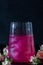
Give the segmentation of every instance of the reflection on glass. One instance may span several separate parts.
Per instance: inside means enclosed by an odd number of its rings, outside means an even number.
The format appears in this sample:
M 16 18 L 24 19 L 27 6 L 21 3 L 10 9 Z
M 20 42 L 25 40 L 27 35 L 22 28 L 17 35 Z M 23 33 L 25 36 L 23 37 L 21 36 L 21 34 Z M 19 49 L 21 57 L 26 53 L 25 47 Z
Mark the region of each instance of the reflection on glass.
M 24 22 L 26 23 L 22 22 L 24 23 L 20 22 L 11 22 L 10 29 L 9 42 L 9 55 L 13 60 L 15 62 L 29 62 L 30 61 L 30 57 L 35 55 L 34 41 L 33 33 L 32 28 L 32 23 L 30 22 Z

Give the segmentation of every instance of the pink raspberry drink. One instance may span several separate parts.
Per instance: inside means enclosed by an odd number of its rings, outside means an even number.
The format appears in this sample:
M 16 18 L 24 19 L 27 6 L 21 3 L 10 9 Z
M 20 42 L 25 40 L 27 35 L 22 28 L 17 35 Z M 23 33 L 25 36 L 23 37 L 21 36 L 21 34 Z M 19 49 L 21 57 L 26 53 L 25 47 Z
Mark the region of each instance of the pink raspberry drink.
M 10 29 L 9 42 L 9 57 L 13 59 L 14 62 L 29 62 L 30 61 L 30 57 L 35 55 L 34 41 L 33 35 L 32 31 L 33 33 L 32 28 L 32 23 L 30 22 L 20 23 L 22 22 L 11 22 Z

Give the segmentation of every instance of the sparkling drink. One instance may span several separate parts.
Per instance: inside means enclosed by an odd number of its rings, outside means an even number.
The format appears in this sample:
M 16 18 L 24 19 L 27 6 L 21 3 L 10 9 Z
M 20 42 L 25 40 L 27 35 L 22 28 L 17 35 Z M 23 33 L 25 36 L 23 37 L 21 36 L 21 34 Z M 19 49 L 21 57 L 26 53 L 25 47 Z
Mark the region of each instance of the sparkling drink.
M 35 55 L 34 41 L 33 33 L 32 28 L 32 23 L 30 22 L 20 23 L 22 22 L 11 22 L 10 29 L 9 42 L 9 57 L 13 59 L 14 62 L 30 62 L 30 57 Z

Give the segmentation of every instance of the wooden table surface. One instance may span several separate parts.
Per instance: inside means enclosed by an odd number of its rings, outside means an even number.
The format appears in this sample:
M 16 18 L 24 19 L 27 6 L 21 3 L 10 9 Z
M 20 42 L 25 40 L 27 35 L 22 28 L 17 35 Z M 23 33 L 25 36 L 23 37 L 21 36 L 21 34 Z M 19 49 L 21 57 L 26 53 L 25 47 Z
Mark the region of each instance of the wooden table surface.
M 12 63 L 12 65 L 31 65 L 31 63 Z
M 12 63 L 12 65 L 32 65 L 34 64 L 28 63 Z M 43 63 L 39 63 L 41 64 L 37 64 L 39 65 L 43 65 Z

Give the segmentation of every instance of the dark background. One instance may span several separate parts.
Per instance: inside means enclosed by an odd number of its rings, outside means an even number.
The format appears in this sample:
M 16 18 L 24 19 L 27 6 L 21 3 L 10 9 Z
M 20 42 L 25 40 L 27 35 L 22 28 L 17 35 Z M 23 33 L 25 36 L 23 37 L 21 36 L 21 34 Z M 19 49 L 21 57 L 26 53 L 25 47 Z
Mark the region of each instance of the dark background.
M 9 26 L 11 21 L 16 20 L 14 21 L 19 21 L 24 22 L 28 21 L 28 20 L 32 22 L 33 26 L 33 30 L 35 43 L 36 52 L 38 50 L 41 44 L 43 44 L 43 1 L 39 0 L 0 0 L 0 46 L 1 50 L 7 43 L 8 45 L 9 34 L 9 30 L 10 26 Z M 4 45 L 4 46 L 3 47 L 3 45 Z

